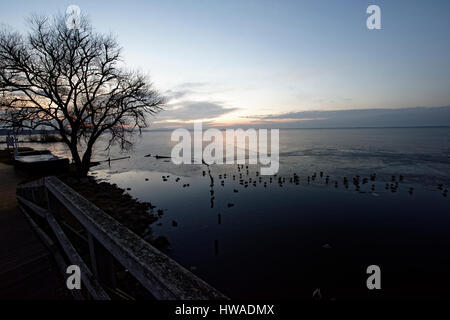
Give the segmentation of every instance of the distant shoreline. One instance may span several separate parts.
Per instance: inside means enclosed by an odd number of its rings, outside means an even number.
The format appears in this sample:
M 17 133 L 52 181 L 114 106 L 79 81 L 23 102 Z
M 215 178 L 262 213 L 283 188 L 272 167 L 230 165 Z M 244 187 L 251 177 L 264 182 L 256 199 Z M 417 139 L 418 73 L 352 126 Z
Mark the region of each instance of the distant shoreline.
M 268 129 L 291 130 L 328 130 L 351 129 L 421 129 L 444 128 L 450 128 L 450 126 L 359 126 L 351 127 L 347 126 L 343 127 L 307 127 L 303 128 L 299 127 L 287 128 L 274 128 L 264 127 L 255 127 L 255 129 Z M 171 128 L 169 129 L 148 129 L 140 130 L 143 132 L 166 132 L 175 130 L 177 128 Z M 19 134 L 19 136 L 34 135 L 42 134 L 41 133 L 40 129 L 35 132 L 27 132 Z M 213 128 L 221 130 L 232 129 L 237 129 L 240 127 L 236 127 L 205 127 L 205 129 L 209 128 Z M 7 129 L 0 129 L 0 136 L 7 136 L 8 134 Z M 253 127 L 249 126 L 242 126 L 241 128 L 245 130 Z M 184 128 L 189 131 L 193 131 L 193 129 L 188 127 L 179 127 Z M 48 133 L 53 134 L 57 134 L 57 131 L 48 131 Z M 21 141 L 24 142 L 30 142 L 42 143 L 37 141 Z
M 450 126 L 387 126 L 383 127 L 379 126 L 368 127 L 362 126 L 351 127 L 345 126 L 347 127 L 311 127 L 303 128 L 299 127 L 287 128 L 279 128 L 281 130 L 322 130 L 345 129 L 409 129 L 416 129 L 439 128 L 450 128 Z M 172 128 L 170 129 L 147 129 L 141 131 L 143 132 L 161 132 L 172 131 L 176 128 Z M 239 127 L 204 127 L 207 128 L 213 128 L 221 130 L 232 129 L 236 129 Z M 278 128 L 261 127 L 254 127 L 257 129 L 276 129 Z M 188 127 L 179 127 L 184 128 L 189 131 L 193 131 L 193 129 Z M 242 129 L 252 128 L 247 126 L 243 126 Z

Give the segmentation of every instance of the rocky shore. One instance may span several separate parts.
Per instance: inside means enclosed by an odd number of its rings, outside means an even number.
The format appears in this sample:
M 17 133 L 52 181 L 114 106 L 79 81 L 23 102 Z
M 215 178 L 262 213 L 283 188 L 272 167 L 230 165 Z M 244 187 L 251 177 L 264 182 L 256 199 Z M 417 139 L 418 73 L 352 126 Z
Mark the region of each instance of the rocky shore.
M 79 178 L 67 174 L 58 176 L 61 180 L 105 212 L 147 241 L 159 249 L 168 249 L 170 245 L 166 237 L 153 237 L 151 225 L 160 219 L 155 206 L 148 202 L 142 202 L 134 198 L 116 185 L 105 182 L 97 182 L 94 177 Z

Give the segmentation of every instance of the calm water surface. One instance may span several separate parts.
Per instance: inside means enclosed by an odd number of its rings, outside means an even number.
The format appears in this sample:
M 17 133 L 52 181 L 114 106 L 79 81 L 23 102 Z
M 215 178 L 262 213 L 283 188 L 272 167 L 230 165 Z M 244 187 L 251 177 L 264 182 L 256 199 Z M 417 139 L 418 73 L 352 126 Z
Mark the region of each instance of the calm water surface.
M 170 132 L 147 132 L 137 139 L 135 148 L 128 153 L 132 158 L 94 167 L 91 174 L 101 180 L 112 182 L 124 188 L 131 188 L 130 194 L 144 201 L 149 201 L 164 211 L 160 221 L 151 227 L 155 236 L 162 235 L 169 239 L 171 246 L 165 253 L 232 298 L 291 298 L 310 299 L 313 291 L 319 287 L 325 299 L 419 297 L 449 296 L 450 273 L 450 202 L 437 187 L 440 183 L 446 190 L 450 183 L 450 128 L 391 128 L 387 129 L 334 129 L 280 130 L 280 171 L 277 177 L 262 177 L 261 183 L 256 174 L 258 167 L 249 165 L 249 173 L 244 169 L 239 172 L 236 165 L 214 165 L 210 167 L 214 182 L 212 188 L 210 175 L 202 175 L 208 169 L 202 165 L 174 165 L 168 160 L 143 157 L 148 154 L 171 155 Z M 366 267 L 373 264 L 380 265 L 382 273 L 382 291 L 369 292 L 366 287 Z M 94 161 L 124 156 L 116 147 L 106 153 L 99 145 Z M 361 185 L 357 192 L 351 178 L 359 174 L 361 180 L 376 172 L 376 179 Z M 63 145 L 55 144 L 50 147 L 54 153 L 63 155 L 68 153 Z M 398 183 L 395 193 L 391 191 L 392 175 Z M 239 173 L 244 181 L 250 182 L 247 187 L 239 183 Z M 298 184 L 291 180 L 295 172 L 300 178 Z M 342 182 L 345 176 L 350 181 L 347 189 Z M 306 180 L 316 172 L 316 180 Z M 399 174 L 405 178 L 399 183 Z M 211 203 L 211 190 L 215 198 Z M 162 176 L 170 176 L 164 182 Z

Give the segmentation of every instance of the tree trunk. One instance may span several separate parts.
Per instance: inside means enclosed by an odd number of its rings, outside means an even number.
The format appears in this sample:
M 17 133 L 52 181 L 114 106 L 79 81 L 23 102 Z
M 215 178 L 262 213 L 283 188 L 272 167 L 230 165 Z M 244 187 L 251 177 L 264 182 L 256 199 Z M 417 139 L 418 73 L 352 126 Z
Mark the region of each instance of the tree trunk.
M 76 171 L 76 175 L 80 177 L 86 177 L 89 171 L 90 165 L 90 159 L 92 152 L 92 150 L 89 151 L 89 156 L 86 155 L 87 151 L 84 155 L 82 160 L 79 154 L 78 149 L 78 148 L 76 143 L 70 143 L 69 146 L 72 156 L 73 162 L 75 166 Z
M 86 177 L 88 174 L 90 167 L 89 163 L 88 165 L 82 163 L 79 169 L 77 167 L 77 176 L 82 177 Z
M 82 177 L 88 176 L 86 175 L 88 174 L 90 167 L 91 163 L 92 151 L 92 145 L 88 143 L 88 145 L 81 161 L 79 170 L 77 167 L 77 174 Z

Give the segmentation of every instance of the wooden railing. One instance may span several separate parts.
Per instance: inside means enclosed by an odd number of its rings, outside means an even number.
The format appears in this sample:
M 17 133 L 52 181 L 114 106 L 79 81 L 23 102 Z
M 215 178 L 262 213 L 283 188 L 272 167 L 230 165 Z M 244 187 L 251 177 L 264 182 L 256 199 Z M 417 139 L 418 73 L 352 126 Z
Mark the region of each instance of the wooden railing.
M 56 260 L 63 271 L 68 264 L 79 266 L 82 274 L 81 280 L 90 297 L 94 299 L 110 299 L 109 289 L 116 287 L 115 270 L 114 266 L 116 261 L 124 268 L 156 299 L 205 300 L 210 299 L 219 300 L 228 298 L 161 252 L 100 209 L 55 177 L 47 177 L 42 179 L 17 186 L 17 197 L 19 206 L 41 238 L 55 255 Z M 61 211 L 70 213 L 83 228 L 87 235 L 85 239 L 88 243 L 90 266 L 83 259 L 64 231 L 70 228 L 61 218 Z M 86 298 L 74 290 L 76 298 Z

